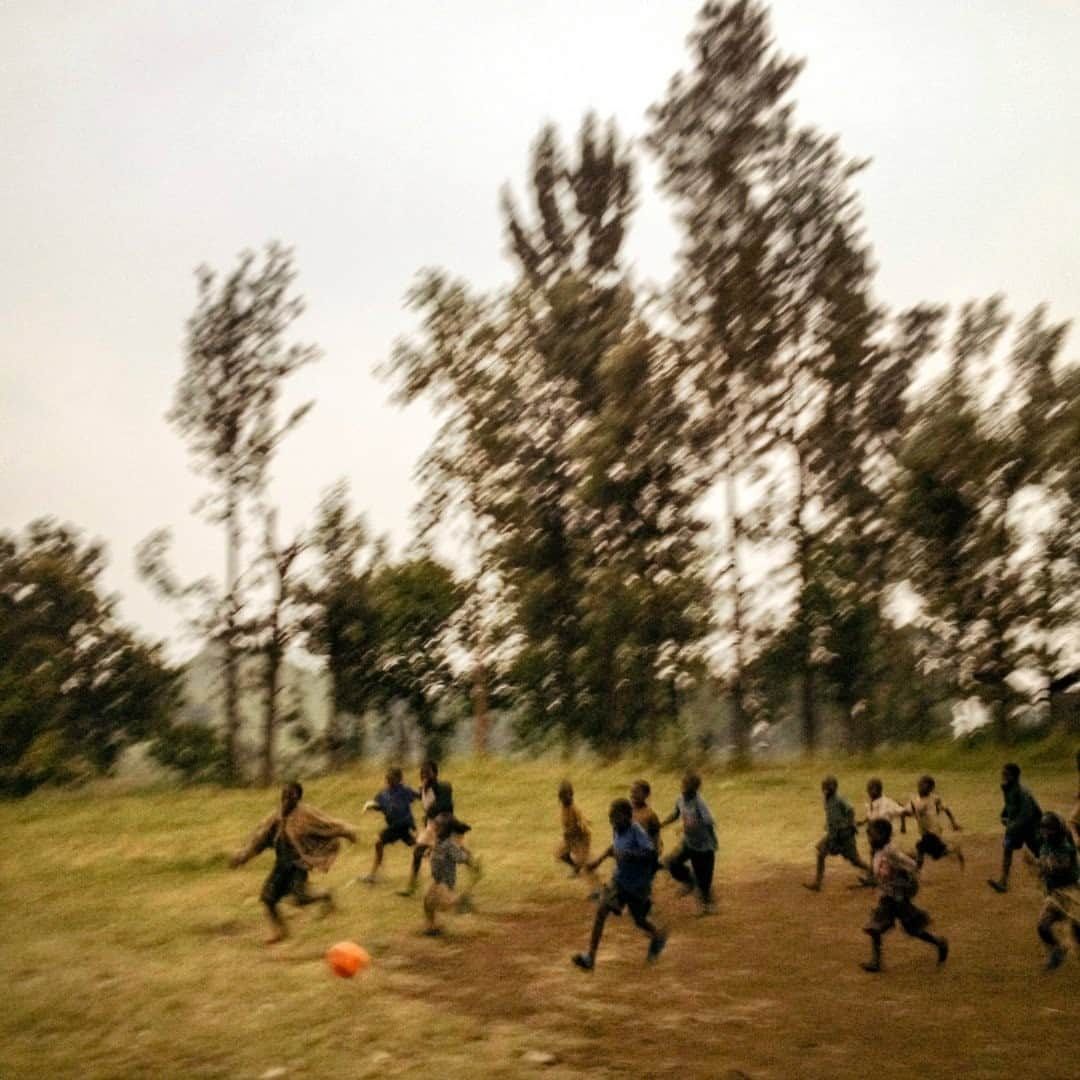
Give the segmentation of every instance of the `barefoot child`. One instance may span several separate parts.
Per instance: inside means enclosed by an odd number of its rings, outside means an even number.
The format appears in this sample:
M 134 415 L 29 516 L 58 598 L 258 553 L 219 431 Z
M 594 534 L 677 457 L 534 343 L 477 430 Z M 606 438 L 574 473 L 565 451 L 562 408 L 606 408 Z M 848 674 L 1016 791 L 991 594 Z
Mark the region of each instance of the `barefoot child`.
M 425 896 L 423 904 L 426 921 L 425 935 L 436 936 L 442 932 L 436 921 L 437 912 L 460 908 L 467 899 L 467 893 L 459 896 L 456 891 L 456 874 L 458 864 L 468 865 L 475 878 L 479 875 L 479 864 L 459 839 L 470 830 L 469 826 L 451 816 L 441 817 L 436 827 L 436 841 L 431 854 L 432 883 Z
M 998 893 L 1005 893 L 1008 888 L 1008 883 L 1014 851 L 1027 847 L 1033 855 L 1038 856 L 1041 844 L 1039 828 L 1042 816 L 1041 808 L 1028 789 L 1020 784 L 1021 768 L 1014 763 L 1008 763 L 1002 768 L 1001 783 L 1004 800 L 1001 820 L 1005 827 L 1001 875 L 999 880 L 989 879 L 987 884 Z
M 681 819 L 683 827 L 682 845 L 664 864 L 672 877 L 683 885 L 686 894 L 698 890 L 701 915 L 714 914 L 715 908 L 712 897 L 712 884 L 715 862 L 715 854 L 718 846 L 713 817 L 700 792 L 701 778 L 696 772 L 688 771 L 682 780 L 682 791 L 670 816 L 661 823 L 662 827 Z
M 870 822 L 867 829 L 872 852 L 873 876 L 880 891 L 879 900 L 864 931 L 870 936 L 872 945 L 872 960 L 862 965 L 864 970 L 875 973 L 881 971 L 882 938 L 898 921 L 907 934 L 934 946 L 937 950 L 939 966 L 947 960 L 949 949 L 947 940 L 928 931 L 930 916 L 911 902 L 918 891 L 918 871 L 914 861 L 891 844 L 892 828 L 886 819 L 875 819 Z
M 916 862 L 920 871 L 927 856 L 936 861 L 947 856 L 955 856 L 962 870 L 965 864 L 962 849 L 956 842 L 947 845 L 942 838 L 943 828 L 941 821 L 943 815 L 947 818 L 954 832 L 962 830 L 951 811 L 936 792 L 936 782 L 932 776 L 926 775 L 919 778 L 917 785 L 917 795 L 910 800 L 909 812 L 915 817 L 921 837 L 916 845 Z
M 1037 930 L 1047 949 L 1047 970 L 1055 970 L 1065 960 L 1065 951 L 1055 936 L 1054 927 L 1058 922 L 1068 922 L 1076 944 L 1080 949 L 1080 866 L 1076 850 L 1063 819 L 1058 814 L 1046 813 L 1041 820 L 1041 843 L 1038 865 L 1046 895 Z
M 561 811 L 562 843 L 556 851 L 556 859 L 570 867 L 572 876 L 576 876 L 586 869 L 589 860 L 591 837 L 591 832 L 588 822 L 574 801 L 574 790 L 570 780 L 564 780 L 559 784 L 558 795 Z
M 411 848 L 415 843 L 415 824 L 410 804 L 420 798 L 419 792 L 404 784 L 402 769 L 393 766 L 386 772 L 386 787 L 364 806 L 364 812 L 379 811 L 383 813 L 386 823 L 375 844 L 373 865 L 370 873 L 361 879 L 365 883 L 374 884 L 383 859 L 385 846 L 399 841 Z
M 333 908 L 331 893 L 311 894 L 307 887 L 309 871 L 317 869 L 325 872 L 330 868 L 339 850 L 341 837 L 355 844 L 357 832 L 353 826 L 328 817 L 313 807 L 301 803 L 303 792 L 301 784 L 294 781 L 283 786 L 279 808 L 260 823 L 246 846 L 232 856 L 231 865 L 237 868 L 267 848 L 274 847 L 275 863 L 265 882 L 260 896 L 273 930 L 266 944 L 272 944 L 287 937 L 287 928 L 277 909 L 278 902 L 291 895 L 298 907 L 321 901 L 325 912 Z
M 593 970 L 597 952 L 608 914 L 620 915 L 628 907 L 636 925 L 651 938 L 646 960 L 652 963 L 658 958 L 667 941 L 667 934 L 657 929 L 648 919 L 652 904 L 650 895 L 655 866 L 655 851 L 644 829 L 634 821 L 630 802 L 624 798 L 615 800 L 611 805 L 609 817 L 613 830 L 613 844 L 588 866 L 593 871 L 610 855 L 615 859 L 616 869 L 598 904 L 588 952 L 573 955 L 572 962 L 585 971 Z
M 452 817 L 454 812 L 452 785 L 438 780 L 438 765 L 432 761 L 427 761 L 420 769 L 421 788 L 420 793 L 425 815 L 424 827 L 416 838 L 409 881 L 405 889 L 399 895 L 412 895 L 415 890 L 422 860 L 437 842 L 437 822 L 442 816 Z
M 824 799 L 826 834 L 816 846 L 817 858 L 815 882 L 803 886 L 812 891 L 821 891 L 826 857 L 839 855 L 870 876 L 872 868 L 859 857 L 856 845 L 856 829 L 854 812 L 850 804 L 838 794 L 838 780 L 832 775 L 825 777 L 821 785 Z

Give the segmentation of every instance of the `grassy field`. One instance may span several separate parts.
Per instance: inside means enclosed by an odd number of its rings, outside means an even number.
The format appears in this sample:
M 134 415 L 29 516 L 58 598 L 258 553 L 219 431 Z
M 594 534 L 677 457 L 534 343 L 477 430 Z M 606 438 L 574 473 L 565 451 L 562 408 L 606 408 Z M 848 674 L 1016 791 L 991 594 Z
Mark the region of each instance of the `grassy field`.
M 309 782 L 307 798 L 328 812 L 360 823 L 361 837 L 324 879 L 335 891 L 340 909 L 324 919 L 289 908 L 291 939 L 267 949 L 257 894 L 273 860 L 269 852 L 235 872 L 225 860 L 275 802 L 274 792 L 214 790 L 125 793 L 111 787 L 45 793 L 0 807 L 5 852 L 0 880 L 0 948 L 9 993 L 0 1020 L 0 1077 L 221 1078 L 434 1076 L 861 1077 L 879 1075 L 1076 1078 L 1080 957 L 1048 976 L 1034 928 L 1041 900 L 1031 872 L 1018 863 L 1013 891 L 999 898 L 984 885 L 999 859 L 997 754 L 909 753 L 885 759 L 832 763 L 847 797 L 860 802 L 867 775 L 882 775 L 887 795 L 907 795 L 926 760 L 964 829 L 967 873 L 951 860 L 927 866 L 920 898 L 954 948 L 946 969 L 936 971 L 932 950 L 895 932 L 886 938 L 886 974 L 871 977 L 857 967 L 869 949 L 861 928 L 873 900 L 846 864 L 831 859 L 823 894 L 806 893 L 822 817 L 818 785 L 825 763 L 706 775 L 704 789 L 720 831 L 717 917 L 699 920 L 665 875 L 656 880 L 656 916 L 672 930 L 669 948 L 655 969 L 643 965 L 646 941 L 627 919 L 610 919 L 595 974 L 574 970 L 568 956 L 586 944 L 593 908 L 551 856 L 558 841 L 557 781 L 568 772 L 599 841 L 607 845 L 606 806 L 639 774 L 652 780 L 656 809 L 666 815 L 678 790 L 678 776 L 632 761 L 612 765 L 455 761 L 442 770 L 455 786 L 459 815 L 475 826 L 469 842 L 486 863 L 473 915 L 453 918 L 444 939 L 422 938 L 420 901 L 394 895 L 407 872 L 404 848 L 389 849 L 383 882 L 373 887 L 349 883 L 367 870 L 380 817 L 358 813 L 380 784 L 379 765 Z M 1077 781 L 1069 755 L 1035 764 L 1018 751 L 1028 781 L 1045 808 L 1070 809 Z M 369 972 L 351 981 L 333 978 L 322 959 L 327 946 L 345 937 L 362 943 L 376 959 Z

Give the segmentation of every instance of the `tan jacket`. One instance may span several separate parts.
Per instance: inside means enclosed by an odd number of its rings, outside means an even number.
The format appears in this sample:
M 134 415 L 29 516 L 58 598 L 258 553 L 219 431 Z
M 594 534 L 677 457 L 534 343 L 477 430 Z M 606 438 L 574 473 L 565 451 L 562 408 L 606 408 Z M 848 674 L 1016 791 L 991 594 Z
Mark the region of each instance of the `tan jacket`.
M 339 851 L 341 838 L 356 842 L 356 829 L 352 825 L 329 817 L 314 807 L 300 802 L 282 822 L 280 810 L 274 812 L 260 823 L 245 846 L 234 857 L 234 865 L 240 865 L 276 843 L 279 828 L 284 827 L 286 837 L 298 854 L 300 863 L 305 869 L 328 871 Z

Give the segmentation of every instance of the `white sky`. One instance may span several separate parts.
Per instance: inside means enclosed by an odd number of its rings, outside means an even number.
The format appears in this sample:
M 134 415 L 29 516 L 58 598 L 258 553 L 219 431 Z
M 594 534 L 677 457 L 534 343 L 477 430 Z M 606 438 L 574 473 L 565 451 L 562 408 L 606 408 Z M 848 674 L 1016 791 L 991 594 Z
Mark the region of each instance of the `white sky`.
M 418 268 L 439 264 L 485 288 L 508 275 L 496 202 L 501 182 L 524 186 L 529 146 L 542 122 L 552 118 L 570 141 L 585 110 L 616 116 L 626 136 L 644 132 L 644 113 L 684 61 L 696 0 L 433 0 L 297 3 L 280 0 L 74 4 L 64 0 L 9 0 L 0 7 L 0 298 L 0 529 L 19 529 L 40 514 L 66 519 L 107 540 L 112 557 L 106 583 L 122 595 L 122 615 L 156 636 L 175 635 L 177 615 L 134 577 L 133 548 L 153 528 L 172 526 L 183 576 L 221 573 L 223 538 L 188 513 L 203 489 L 179 437 L 163 420 L 181 367 L 182 330 L 195 298 L 193 270 L 201 261 L 228 270 L 240 250 L 276 238 L 294 246 L 308 308 L 297 335 L 324 347 L 325 360 L 295 378 L 289 400 L 317 399 L 316 409 L 283 447 L 275 467 L 275 491 L 285 525 L 309 518 L 322 490 L 343 474 L 374 528 L 405 544 L 416 490 L 411 472 L 433 429 L 423 410 L 398 411 L 371 370 L 410 323 L 401 298 Z M 796 92 L 803 117 L 841 136 L 849 153 L 875 159 L 861 179 L 868 226 L 880 263 L 879 296 L 891 305 L 959 300 L 1003 290 L 1015 312 L 1047 299 L 1058 319 L 1080 314 L 1080 4 L 1066 0 L 776 0 L 773 25 L 782 48 L 809 61 Z M 660 282 L 668 275 L 676 237 L 645 170 L 632 248 L 640 277 Z

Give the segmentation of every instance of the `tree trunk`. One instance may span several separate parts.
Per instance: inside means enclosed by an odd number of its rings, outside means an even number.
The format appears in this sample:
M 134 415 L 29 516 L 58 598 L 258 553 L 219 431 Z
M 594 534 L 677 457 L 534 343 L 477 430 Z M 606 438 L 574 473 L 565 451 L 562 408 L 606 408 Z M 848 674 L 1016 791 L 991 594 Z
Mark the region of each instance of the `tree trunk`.
M 239 560 L 241 539 L 236 491 L 231 486 L 229 490 L 226 522 L 227 538 L 226 561 L 226 621 L 223 644 L 225 707 L 224 769 L 226 783 L 233 784 L 239 781 L 238 743 L 240 723 L 239 712 L 239 660 L 237 642 Z
M 276 640 L 268 650 L 266 661 L 266 678 L 263 733 L 260 769 L 260 781 L 263 786 L 268 786 L 273 782 L 275 749 L 275 737 L 277 726 L 277 704 L 279 688 L 281 661 L 281 650 Z
M 473 734 L 473 752 L 481 756 L 487 754 L 490 731 L 490 715 L 487 688 L 487 670 L 482 660 L 478 660 L 473 669 L 472 690 L 472 699 L 474 723 Z
M 728 519 L 729 559 L 728 565 L 731 579 L 735 673 L 731 688 L 733 712 L 731 731 L 734 759 L 739 765 L 748 762 L 751 756 L 750 741 L 751 718 L 745 706 L 745 658 L 743 594 L 741 587 L 741 573 L 738 556 L 738 548 L 742 533 L 741 519 L 737 511 L 735 480 L 732 469 L 729 465 L 726 477 L 726 499 Z
M 798 621 L 800 628 L 801 655 L 798 660 L 801 678 L 800 716 L 804 750 L 808 754 L 816 749 L 818 741 L 818 723 L 813 665 L 813 627 L 809 609 L 807 592 L 810 578 L 810 537 L 804 521 L 806 498 L 806 470 L 803 453 L 793 438 L 797 460 L 797 493 L 792 519 L 792 524 L 796 539 L 796 548 L 798 592 Z

